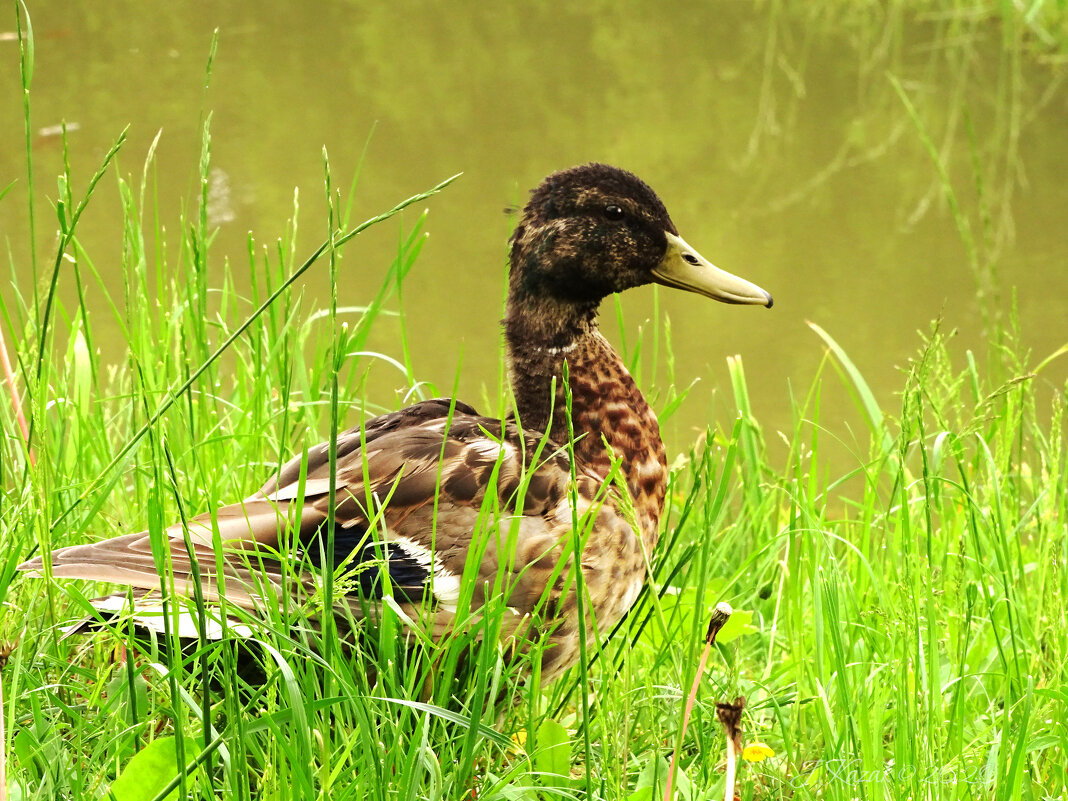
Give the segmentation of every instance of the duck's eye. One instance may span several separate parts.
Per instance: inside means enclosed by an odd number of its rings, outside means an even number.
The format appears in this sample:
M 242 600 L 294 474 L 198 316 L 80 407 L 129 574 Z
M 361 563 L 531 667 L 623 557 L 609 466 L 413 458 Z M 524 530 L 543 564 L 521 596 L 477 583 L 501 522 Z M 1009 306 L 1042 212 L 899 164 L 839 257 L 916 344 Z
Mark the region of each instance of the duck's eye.
M 614 204 L 605 205 L 604 214 L 607 219 L 611 221 L 618 221 L 624 218 L 624 212 L 622 208 Z

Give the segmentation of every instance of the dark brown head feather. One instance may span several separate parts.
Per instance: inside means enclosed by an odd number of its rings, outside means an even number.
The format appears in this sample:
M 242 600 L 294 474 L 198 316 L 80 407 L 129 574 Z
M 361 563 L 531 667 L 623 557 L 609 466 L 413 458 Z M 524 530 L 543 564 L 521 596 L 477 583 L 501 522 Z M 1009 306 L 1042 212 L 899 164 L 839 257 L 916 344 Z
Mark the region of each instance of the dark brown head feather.
M 665 232 L 678 233 L 662 202 L 648 185 L 627 171 L 601 164 L 589 164 L 553 173 L 534 190 L 512 238 L 510 295 L 517 305 L 549 298 L 586 309 L 609 294 L 652 281 L 651 270 L 659 263 L 666 250 Z

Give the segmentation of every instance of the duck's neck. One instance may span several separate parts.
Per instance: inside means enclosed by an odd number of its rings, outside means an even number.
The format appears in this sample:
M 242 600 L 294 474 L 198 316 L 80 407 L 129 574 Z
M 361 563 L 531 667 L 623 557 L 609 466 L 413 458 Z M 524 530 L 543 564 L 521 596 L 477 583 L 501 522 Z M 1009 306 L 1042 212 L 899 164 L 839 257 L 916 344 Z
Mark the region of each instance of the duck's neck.
M 518 308 L 510 302 L 505 327 L 513 386 L 520 422 L 528 430 L 548 431 L 551 440 L 561 446 L 569 440 L 568 423 L 562 377 L 566 360 L 571 394 L 571 419 L 574 435 L 577 466 L 604 477 L 609 473 L 613 456 L 621 461 L 621 469 L 631 495 L 646 547 L 651 550 L 657 538 L 666 489 L 666 458 L 657 420 L 619 356 L 596 328 L 596 306 L 571 309 L 568 316 L 560 309 Z

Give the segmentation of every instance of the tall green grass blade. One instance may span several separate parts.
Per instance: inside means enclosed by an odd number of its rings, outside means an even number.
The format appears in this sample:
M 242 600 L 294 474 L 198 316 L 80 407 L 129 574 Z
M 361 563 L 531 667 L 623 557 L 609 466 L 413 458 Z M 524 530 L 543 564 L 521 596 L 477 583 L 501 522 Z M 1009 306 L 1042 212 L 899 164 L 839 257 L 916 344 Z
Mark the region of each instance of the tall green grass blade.
M 850 381 L 851 387 L 855 392 L 865 416 L 874 439 L 884 454 L 888 453 L 891 446 L 891 441 L 885 427 L 883 414 L 873 392 L 851 359 L 841 347 L 823 328 L 812 322 L 808 322 L 809 327 L 823 340 L 844 370 Z
M 402 201 L 388 211 L 368 219 L 344 235 L 331 242 L 326 242 L 314 251 L 297 270 L 290 274 L 253 313 L 246 318 L 216 349 L 208 358 L 192 371 L 190 375 L 167 392 L 166 397 L 140 429 L 129 439 L 90 485 L 52 524 L 58 525 L 89 497 L 101 489 L 113 485 L 117 478 L 111 473 L 122 464 L 131 452 L 163 416 L 224 353 L 244 334 L 246 330 L 330 248 L 338 248 L 369 228 L 397 214 L 408 206 L 426 199 L 438 193 L 458 178 L 459 174 L 440 183 L 433 188 Z M 95 514 L 105 500 L 101 496 L 89 511 L 88 516 Z

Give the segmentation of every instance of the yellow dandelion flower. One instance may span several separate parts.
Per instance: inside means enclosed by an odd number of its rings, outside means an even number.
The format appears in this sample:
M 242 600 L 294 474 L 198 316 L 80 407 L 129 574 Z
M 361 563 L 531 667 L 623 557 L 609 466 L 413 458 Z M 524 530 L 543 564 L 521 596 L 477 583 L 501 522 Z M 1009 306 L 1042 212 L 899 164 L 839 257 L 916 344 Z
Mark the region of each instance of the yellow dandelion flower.
M 517 755 L 525 753 L 525 746 L 527 739 L 527 732 L 524 730 L 520 730 L 513 733 L 511 737 L 511 751 Z
M 767 745 L 760 742 L 747 744 L 742 753 L 743 759 L 748 762 L 760 762 L 769 757 L 775 756 L 775 752 Z

